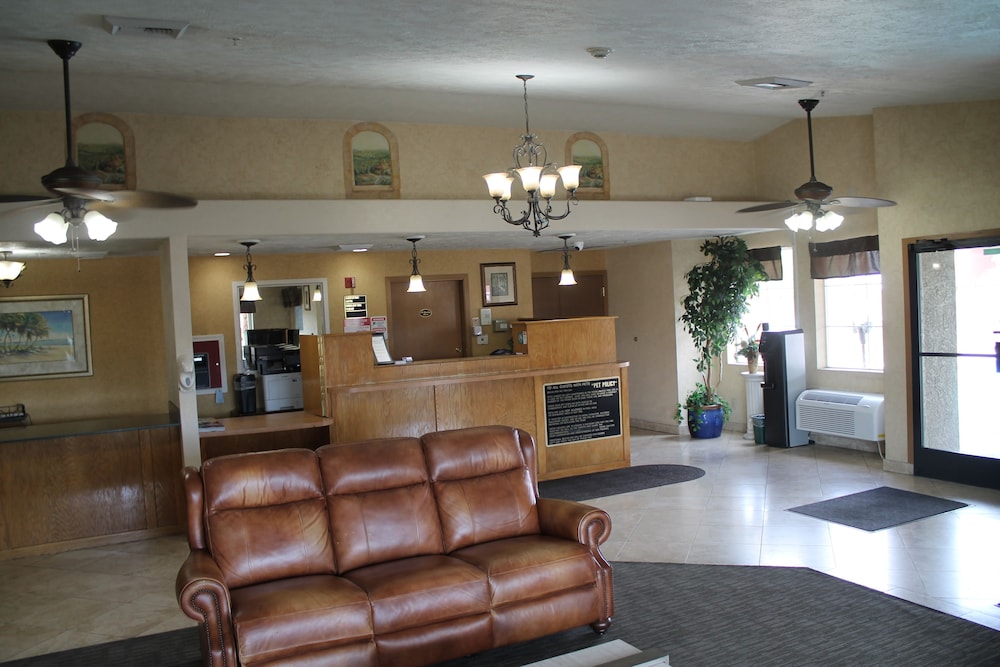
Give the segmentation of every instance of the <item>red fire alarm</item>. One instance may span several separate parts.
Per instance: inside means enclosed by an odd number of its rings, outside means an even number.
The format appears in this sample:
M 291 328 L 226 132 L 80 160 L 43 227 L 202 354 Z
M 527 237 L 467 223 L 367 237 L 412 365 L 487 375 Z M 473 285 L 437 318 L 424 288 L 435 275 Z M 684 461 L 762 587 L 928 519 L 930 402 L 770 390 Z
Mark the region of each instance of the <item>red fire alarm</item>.
M 356 288 L 356 281 L 355 277 L 345 277 L 344 282 L 345 288 Z

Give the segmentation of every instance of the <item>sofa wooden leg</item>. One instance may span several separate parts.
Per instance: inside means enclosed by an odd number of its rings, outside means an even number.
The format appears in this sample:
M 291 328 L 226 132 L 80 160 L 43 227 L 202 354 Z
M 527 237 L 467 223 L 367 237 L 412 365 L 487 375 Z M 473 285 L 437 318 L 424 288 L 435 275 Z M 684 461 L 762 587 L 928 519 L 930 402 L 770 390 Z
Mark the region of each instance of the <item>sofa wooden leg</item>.
M 604 635 L 609 628 L 611 624 L 611 620 L 609 617 L 608 619 L 600 620 L 589 625 L 595 633 L 599 635 Z

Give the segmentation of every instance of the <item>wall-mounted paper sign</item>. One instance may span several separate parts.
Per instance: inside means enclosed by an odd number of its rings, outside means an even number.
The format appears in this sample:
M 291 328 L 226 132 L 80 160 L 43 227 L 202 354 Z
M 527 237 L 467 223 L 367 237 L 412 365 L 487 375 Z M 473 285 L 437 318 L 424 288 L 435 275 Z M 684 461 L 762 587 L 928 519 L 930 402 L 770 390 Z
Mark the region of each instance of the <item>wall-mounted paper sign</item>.
M 349 295 L 344 297 L 344 306 L 345 318 L 363 318 L 368 316 L 367 309 L 367 300 L 365 295 Z
M 371 330 L 371 318 L 365 317 L 348 317 L 344 319 L 344 333 L 353 333 Z
M 387 316 L 372 316 L 370 319 L 372 333 L 387 333 Z

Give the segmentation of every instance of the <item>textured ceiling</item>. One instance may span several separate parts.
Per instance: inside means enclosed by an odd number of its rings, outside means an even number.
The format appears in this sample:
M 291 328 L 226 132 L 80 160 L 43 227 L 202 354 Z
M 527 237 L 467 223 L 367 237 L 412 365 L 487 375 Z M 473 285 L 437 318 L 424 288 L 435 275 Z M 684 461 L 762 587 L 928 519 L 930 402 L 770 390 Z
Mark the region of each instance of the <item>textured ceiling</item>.
M 824 95 L 824 116 L 868 114 L 878 107 L 1000 98 L 1000 0 L 881 1 L 737 0 L 576 0 L 556 5 L 524 0 L 337 0 L 285 1 L 205 0 L 2 0 L 0 14 L 0 108 L 16 110 L 62 110 L 60 64 L 44 41 L 53 38 L 80 40 L 84 46 L 72 63 L 74 113 L 98 111 L 232 116 L 303 117 L 518 127 L 524 112 L 517 72 L 536 75 L 529 88 L 533 126 L 602 132 L 626 129 L 635 133 L 751 140 L 801 115 L 797 98 Z M 180 39 L 125 30 L 112 36 L 104 16 L 180 21 L 190 24 Z M 736 85 L 735 81 L 772 75 L 815 82 L 804 90 L 768 91 Z M 608 59 L 594 59 L 585 50 L 593 45 L 613 48 Z

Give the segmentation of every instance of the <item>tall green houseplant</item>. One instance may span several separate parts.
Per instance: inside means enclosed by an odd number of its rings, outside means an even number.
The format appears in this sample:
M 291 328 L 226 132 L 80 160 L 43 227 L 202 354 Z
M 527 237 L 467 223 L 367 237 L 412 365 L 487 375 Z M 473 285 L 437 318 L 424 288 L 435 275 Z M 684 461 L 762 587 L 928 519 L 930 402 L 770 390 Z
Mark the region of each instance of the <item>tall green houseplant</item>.
M 697 350 L 696 366 L 703 379 L 677 409 L 676 417 L 680 420 L 683 409 L 688 411 L 688 422 L 692 433 L 696 434 L 702 422 L 690 419 L 706 406 L 719 404 L 723 412 L 723 420 L 729 416 L 729 404 L 716 393 L 723 366 L 722 359 L 729 342 L 735 338 L 750 298 L 758 293 L 758 281 L 765 278 L 763 266 L 751 256 L 744 240 L 733 235 L 706 239 L 700 247 L 701 253 L 708 257 L 708 261 L 695 266 L 685 274 L 689 293 L 682 301 L 683 313 L 679 319 L 691 337 Z

